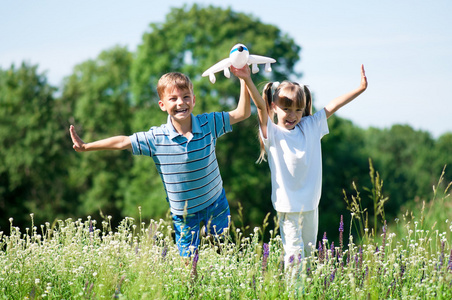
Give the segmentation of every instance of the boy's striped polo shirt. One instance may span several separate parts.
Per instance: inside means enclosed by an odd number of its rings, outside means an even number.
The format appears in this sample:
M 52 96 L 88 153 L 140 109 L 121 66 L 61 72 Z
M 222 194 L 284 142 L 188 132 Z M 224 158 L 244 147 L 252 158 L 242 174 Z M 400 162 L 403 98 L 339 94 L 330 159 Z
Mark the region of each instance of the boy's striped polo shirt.
M 203 114 L 195 116 L 192 113 L 192 131 L 193 137 L 189 140 L 174 129 L 169 115 L 167 123 L 157 127 L 152 127 L 149 131 L 134 133 L 130 138 L 134 155 L 144 155 L 152 157 L 163 182 L 172 213 L 178 215 L 183 215 L 185 209 L 188 214 L 200 211 L 210 205 L 220 196 L 223 186 L 215 151 L 216 142 L 217 138 L 226 133 L 232 131 L 228 112 L 214 112 L 216 113 Z

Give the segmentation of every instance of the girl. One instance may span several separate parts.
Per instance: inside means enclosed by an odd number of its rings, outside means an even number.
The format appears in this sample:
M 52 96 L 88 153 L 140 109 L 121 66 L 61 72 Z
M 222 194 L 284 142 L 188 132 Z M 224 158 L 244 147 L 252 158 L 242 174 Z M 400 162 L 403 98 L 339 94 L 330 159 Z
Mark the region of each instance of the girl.
M 268 157 L 268 161 L 271 172 L 272 194 L 271 198 L 274 207 L 278 214 L 281 236 L 285 253 L 285 262 L 287 267 L 290 260 L 310 254 L 308 245 L 315 246 L 318 229 L 318 206 L 321 194 L 322 175 L 321 138 L 329 132 L 327 119 L 340 108 L 350 102 L 367 89 L 367 82 L 363 64 L 361 70 L 361 82 L 358 88 L 333 100 L 321 110 L 312 115 L 312 101 L 310 92 L 307 86 L 288 81 L 282 83 L 270 82 L 264 88 L 262 98 L 249 76 L 244 78 L 249 92 L 258 109 L 259 127 L 259 132 L 261 143 L 261 154 L 258 161 L 265 160 L 265 153 Z

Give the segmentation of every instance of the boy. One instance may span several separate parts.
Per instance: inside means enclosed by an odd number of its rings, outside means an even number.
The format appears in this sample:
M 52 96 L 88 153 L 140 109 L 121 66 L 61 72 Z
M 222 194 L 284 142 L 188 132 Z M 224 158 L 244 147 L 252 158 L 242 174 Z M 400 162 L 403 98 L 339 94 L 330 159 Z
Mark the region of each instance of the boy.
M 229 226 L 230 211 L 223 187 L 215 152 L 216 139 L 226 133 L 232 131 L 231 125 L 250 117 L 250 98 L 243 79 L 240 78 L 241 89 L 239 102 L 236 109 L 229 112 L 221 112 L 207 113 L 195 116 L 192 113 L 196 101 L 192 83 L 188 77 L 182 73 L 172 72 L 162 76 L 159 81 L 157 87 L 160 109 L 168 113 L 168 122 L 158 127 L 152 127 L 148 132 L 139 132 L 129 136 L 117 136 L 89 143 L 85 143 L 79 138 L 72 124 L 69 128 L 75 151 L 79 152 L 101 150 L 117 150 L 132 149 L 134 155 L 147 155 L 153 159 L 163 182 L 170 206 L 173 223 L 176 235 L 176 243 L 182 256 L 190 256 L 199 245 L 200 222 L 205 224 L 209 233 L 220 234 Z M 249 67 L 245 65 L 244 71 L 240 70 L 249 76 Z M 235 75 L 238 70 L 232 70 Z

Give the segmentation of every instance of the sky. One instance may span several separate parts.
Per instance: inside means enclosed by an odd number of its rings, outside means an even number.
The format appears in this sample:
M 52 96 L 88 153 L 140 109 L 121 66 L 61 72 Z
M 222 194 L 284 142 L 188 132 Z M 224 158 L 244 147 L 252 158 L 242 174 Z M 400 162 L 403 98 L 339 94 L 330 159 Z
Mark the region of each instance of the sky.
M 277 26 L 282 32 L 290 36 L 301 47 L 300 60 L 295 69 L 304 75 L 296 80 L 309 86 L 314 95 L 314 105 L 318 110 L 335 98 L 358 87 L 360 82 L 360 65 L 364 64 L 369 85 L 367 90 L 355 100 L 337 112 L 339 116 L 348 119 L 361 128 L 375 127 L 381 129 L 388 129 L 395 124 L 409 125 L 416 130 L 429 131 L 434 139 L 452 130 L 452 17 L 452 0 L 381 0 L 377 1 L 333 0 L 311 1 L 299 0 L 285 1 L 249 0 L 193 1 L 171 0 L 160 1 L 150 0 L 84 0 L 70 1 L 48 0 L 2 0 L 0 4 L 0 68 L 5 70 L 24 61 L 38 66 L 38 72 L 46 74 L 50 84 L 60 87 L 63 78 L 71 74 L 74 66 L 89 59 L 95 59 L 101 52 L 117 45 L 126 46 L 133 52 L 140 43 L 143 33 L 149 31 L 149 23 L 162 23 L 172 7 L 190 6 L 195 3 L 232 9 L 259 18 L 261 22 Z

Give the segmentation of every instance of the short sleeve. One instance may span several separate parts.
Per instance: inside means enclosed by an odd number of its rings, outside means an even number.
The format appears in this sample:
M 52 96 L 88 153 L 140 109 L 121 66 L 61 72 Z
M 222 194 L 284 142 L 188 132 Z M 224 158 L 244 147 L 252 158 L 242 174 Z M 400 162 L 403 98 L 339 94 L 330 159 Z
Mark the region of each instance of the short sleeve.
M 325 135 L 329 133 L 329 130 L 327 120 L 326 113 L 324 109 L 317 111 L 314 115 L 310 116 L 303 117 L 301 121 L 298 125 L 296 125 L 300 127 L 302 131 L 306 131 L 307 130 L 315 136 L 316 136 L 320 139 Z
M 151 156 L 152 151 L 151 149 L 150 140 L 152 139 L 148 138 L 153 134 L 152 130 L 151 130 L 147 132 L 139 132 L 129 136 L 131 142 L 133 155 L 142 155 Z
M 315 114 L 317 124 L 319 128 L 320 132 L 320 138 L 329 133 L 328 123 L 327 120 L 326 113 L 325 109 L 322 109 Z
M 210 124 L 216 139 L 224 134 L 232 131 L 232 127 L 230 123 L 230 117 L 228 112 L 215 112 L 207 115 Z

